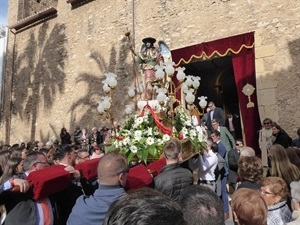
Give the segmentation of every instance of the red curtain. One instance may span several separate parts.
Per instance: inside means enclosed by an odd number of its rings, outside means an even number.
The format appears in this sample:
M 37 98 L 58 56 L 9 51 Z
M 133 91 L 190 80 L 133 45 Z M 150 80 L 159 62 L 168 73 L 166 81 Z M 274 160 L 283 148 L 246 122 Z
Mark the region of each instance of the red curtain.
M 198 58 L 204 58 L 209 59 L 215 56 L 223 57 L 229 54 L 232 56 L 232 61 L 236 86 L 238 94 L 239 102 L 245 137 L 245 142 L 247 146 L 252 146 L 257 152 L 258 148 L 258 134 L 257 132 L 260 128 L 260 122 L 258 110 L 256 90 L 251 96 L 251 100 L 254 104 L 254 108 L 247 108 L 248 98 L 242 91 L 243 87 L 248 83 L 255 87 L 256 89 L 255 67 L 254 38 L 254 32 L 248 33 L 208 42 L 202 43 L 184 48 L 178 49 L 172 51 L 172 58 L 177 67 L 182 63 L 186 64 L 196 60 Z M 180 99 L 180 94 L 177 98 Z

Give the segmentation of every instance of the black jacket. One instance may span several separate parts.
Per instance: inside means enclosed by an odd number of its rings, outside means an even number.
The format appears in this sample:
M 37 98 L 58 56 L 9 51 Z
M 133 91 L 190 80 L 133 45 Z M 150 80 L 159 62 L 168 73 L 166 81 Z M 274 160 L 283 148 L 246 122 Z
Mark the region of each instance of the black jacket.
M 182 191 L 184 188 L 193 184 L 193 175 L 191 171 L 187 169 L 180 167 L 179 163 L 175 163 L 173 164 L 167 165 L 163 167 L 161 171 L 162 173 L 157 176 L 154 180 L 155 184 L 155 189 L 161 192 L 169 197 L 174 200 L 178 202 Z
M 236 149 L 233 149 L 228 152 L 228 156 L 229 174 L 228 181 L 231 183 L 235 183 L 237 182 L 238 172 L 237 174 L 238 169 L 238 165 L 239 155 Z

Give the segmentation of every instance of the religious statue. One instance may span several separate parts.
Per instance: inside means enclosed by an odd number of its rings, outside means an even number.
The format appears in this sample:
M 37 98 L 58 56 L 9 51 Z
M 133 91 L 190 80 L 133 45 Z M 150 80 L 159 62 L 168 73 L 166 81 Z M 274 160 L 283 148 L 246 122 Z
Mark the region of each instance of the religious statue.
M 158 42 L 159 48 L 155 47 L 154 44 L 156 41 L 156 39 L 151 37 L 147 37 L 142 40 L 143 43 L 140 51 L 137 55 L 137 61 L 140 65 L 141 70 L 144 77 L 143 77 L 145 89 L 144 98 L 144 100 L 151 100 L 155 99 L 156 90 L 159 86 L 159 82 L 157 80 L 155 76 L 155 67 L 156 65 L 160 65 L 162 66 L 167 59 L 168 62 L 171 58 L 171 54 L 169 49 L 165 42 L 161 41 Z

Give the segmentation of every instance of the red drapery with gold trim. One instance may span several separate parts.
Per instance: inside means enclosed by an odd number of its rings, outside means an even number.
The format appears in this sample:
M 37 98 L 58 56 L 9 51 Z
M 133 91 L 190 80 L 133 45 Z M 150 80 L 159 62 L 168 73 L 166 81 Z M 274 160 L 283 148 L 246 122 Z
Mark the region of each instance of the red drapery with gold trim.
M 260 128 L 260 122 L 257 104 L 257 96 L 255 91 L 251 96 L 251 100 L 256 105 L 252 108 L 247 108 L 248 98 L 242 92 L 243 87 L 248 83 L 252 85 L 256 88 L 255 67 L 254 38 L 254 32 L 248 33 L 208 42 L 206 42 L 183 48 L 177 49 L 172 51 L 172 58 L 176 65 L 185 64 L 189 63 L 193 60 L 204 57 L 209 59 L 215 56 L 223 57 L 229 54 L 232 56 L 232 61 L 236 86 L 238 94 L 240 110 L 244 129 L 245 139 L 245 144 L 252 147 L 256 150 L 258 150 L 258 136 L 257 132 Z M 176 97 L 180 100 L 180 95 Z

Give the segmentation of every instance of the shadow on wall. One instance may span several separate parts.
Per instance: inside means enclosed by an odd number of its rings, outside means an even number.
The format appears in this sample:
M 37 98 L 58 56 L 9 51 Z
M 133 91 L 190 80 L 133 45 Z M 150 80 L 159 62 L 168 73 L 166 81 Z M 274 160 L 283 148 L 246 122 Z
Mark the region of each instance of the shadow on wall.
M 296 39 L 288 43 L 289 50 L 292 61 L 292 65 L 285 70 L 281 70 L 275 73 L 278 80 L 278 85 L 276 91 L 276 96 L 279 113 L 280 117 L 278 122 L 287 133 L 292 137 L 297 137 L 296 132 L 300 125 L 300 66 L 299 61 L 300 63 L 300 39 Z M 274 63 L 279 63 L 278 61 Z
M 92 59 L 97 63 L 100 75 L 96 74 L 92 74 L 88 72 L 79 74 L 76 83 L 85 82 L 87 85 L 89 90 L 86 95 L 74 102 L 69 110 L 71 114 L 70 129 L 71 133 L 75 129 L 76 125 L 80 125 L 83 128 L 88 128 L 90 132 L 92 127 L 96 126 L 98 128 L 111 123 L 107 120 L 105 122 L 105 116 L 100 116 L 97 110 L 98 103 L 101 99 L 101 97 L 105 95 L 102 88 L 103 84 L 102 82 L 105 78 L 104 73 L 111 72 L 115 73 L 117 76 L 118 84 L 113 94 L 111 110 L 115 120 L 119 121 L 124 115 L 124 107 L 127 101 L 126 97 L 124 98 L 127 94 L 127 90 L 124 88 L 129 86 L 134 82 L 133 63 L 126 63 L 127 61 L 132 62 L 132 59 L 126 60 L 130 55 L 130 44 L 127 37 L 125 37 L 121 40 L 119 52 L 117 52 L 114 46 L 111 48 L 109 61 L 107 64 L 100 52 L 96 51 L 91 52 L 90 57 Z M 85 108 L 85 112 L 81 111 Z
M 22 53 L 16 52 L 15 69 L 15 74 L 13 78 L 13 92 L 12 113 L 20 116 L 21 119 L 28 122 L 30 133 L 30 140 L 35 140 L 36 126 L 37 115 L 43 111 L 39 107 L 42 102 L 46 116 L 46 111 L 50 111 L 53 105 L 57 93 L 63 93 L 65 86 L 65 80 L 66 74 L 64 73 L 65 63 L 65 59 L 69 56 L 66 48 L 67 40 L 65 33 L 65 26 L 63 25 L 56 24 L 49 33 L 47 22 L 40 27 L 37 37 L 32 31 L 26 47 Z

